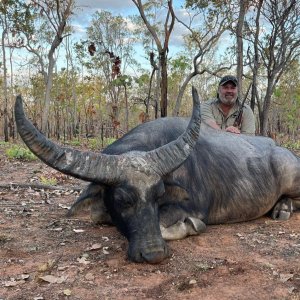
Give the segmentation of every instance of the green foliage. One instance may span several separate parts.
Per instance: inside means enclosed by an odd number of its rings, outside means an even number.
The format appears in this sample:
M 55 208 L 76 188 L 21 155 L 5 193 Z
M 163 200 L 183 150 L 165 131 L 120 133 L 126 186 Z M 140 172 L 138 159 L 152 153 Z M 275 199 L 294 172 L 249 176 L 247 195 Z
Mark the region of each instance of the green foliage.
M 135 78 L 135 83 L 137 83 L 139 87 L 142 87 L 149 84 L 150 78 L 149 74 L 145 74 L 145 73 L 141 75 L 140 76 Z
M 54 177 L 50 177 L 40 176 L 40 178 L 39 178 L 41 183 L 47 185 L 56 185 L 57 183 L 57 179 Z
M 102 140 L 99 138 L 89 138 L 87 143 L 87 147 L 91 150 L 98 151 L 101 149 L 103 144 L 103 148 L 104 148 L 112 143 L 117 139 L 113 138 L 104 138 L 102 144 Z
M 294 141 L 290 140 L 285 142 L 281 145 L 283 146 L 290 149 L 295 150 L 300 150 L 300 143 L 299 139 L 298 141 Z
M 112 85 L 117 86 L 129 86 L 129 88 L 132 84 L 132 77 L 127 75 L 122 75 L 118 77 L 112 81 Z
M 27 160 L 32 161 L 30 160 L 35 160 L 38 158 L 27 148 L 26 148 L 16 145 L 12 145 L 11 147 L 7 149 L 5 153 L 9 159 L 14 159 Z
M 77 147 L 82 145 L 80 144 L 82 144 L 80 140 L 70 140 L 72 141 L 68 141 L 67 144 L 69 144 L 70 146 L 74 146 Z
M 1 148 L 5 148 L 9 146 L 10 144 L 9 143 L 4 141 L 0 141 L 0 146 Z

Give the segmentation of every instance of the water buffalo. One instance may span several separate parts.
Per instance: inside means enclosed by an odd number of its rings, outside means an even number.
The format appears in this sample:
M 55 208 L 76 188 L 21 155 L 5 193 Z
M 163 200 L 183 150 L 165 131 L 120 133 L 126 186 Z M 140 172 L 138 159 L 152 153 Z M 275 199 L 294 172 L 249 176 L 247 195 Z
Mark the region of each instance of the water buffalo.
M 269 212 L 274 219 L 288 219 L 294 208 L 300 205 L 300 158 L 285 148 L 279 147 L 269 138 L 233 134 L 215 130 L 202 123 L 199 135 L 200 119 L 199 101 L 195 90 L 193 90 L 194 108 L 191 120 L 184 118 L 163 118 L 140 125 L 109 146 L 101 153 L 82 152 L 58 146 L 45 138 L 24 116 L 21 98 L 17 97 L 15 111 L 17 127 L 20 135 L 29 148 L 42 160 L 55 169 L 90 182 L 90 183 L 70 209 L 70 215 L 82 208 L 87 203 L 91 205 L 91 217 L 94 222 L 103 223 L 112 222 L 129 241 L 128 254 L 129 259 L 136 262 L 158 263 L 168 256 L 168 249 L 164 240 L 179 239 L 202 232 L 208 224 L 228 223 L 245 221 L 257 218 Z

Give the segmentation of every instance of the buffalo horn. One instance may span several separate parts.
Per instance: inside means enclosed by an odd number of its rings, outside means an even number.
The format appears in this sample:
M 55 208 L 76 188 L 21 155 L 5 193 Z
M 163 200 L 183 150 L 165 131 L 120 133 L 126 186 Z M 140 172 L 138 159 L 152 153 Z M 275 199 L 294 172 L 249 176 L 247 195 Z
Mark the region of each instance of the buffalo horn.
M 37 129 L 26 117 L 23 108 L 22 99 L 19 94 L 16 99 L 15 108 L 15 118 L 19 134 L 25 143 L 33 153 L 48 165 L 61 172 L 87 181 L 108 184 L 114 184 L 120 181 L 125 172 L 123 172 L 130 163 L 131 159 L 129 155 L 107 155 L 102 153 L 84 152 L 74 149 L 60 146 L 50 141 L 42 134 Z M 180 166 L 189 155 L 198 138 L 200 127 L 200 104 L 198 95 L 196 90 L 193 86 L 193 114 L 186 131 L 176 140 L 154 150 L 146 153 L 145 158 L 152 167 L 158 174 L 163 175 L 168 173 Z
M 169 173 L 177 168 L 185 161 L 192 151 L 195 144 L 199 136 L 200 131 L 201 117 L 200 102 L 199 98 L 198 93 L 195 87 L 192 87 L 193 105 L 193 111 L 192 116 L 186 131 L 175 140 L 165 145 L 154 150 L 148 152 L 147 155 L 148 160 L 153 161 L 150 163 L 159 175 L 165 175 Z

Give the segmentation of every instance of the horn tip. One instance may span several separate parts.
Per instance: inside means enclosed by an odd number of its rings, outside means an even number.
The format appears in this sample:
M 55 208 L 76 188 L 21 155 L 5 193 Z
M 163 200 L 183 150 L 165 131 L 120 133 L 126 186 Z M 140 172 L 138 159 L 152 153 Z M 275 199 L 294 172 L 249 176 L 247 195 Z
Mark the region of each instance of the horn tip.
M 23 102 L 21 94 L 18 94 L 16 98 L 15 106 L 19 106 L 22 105 Z

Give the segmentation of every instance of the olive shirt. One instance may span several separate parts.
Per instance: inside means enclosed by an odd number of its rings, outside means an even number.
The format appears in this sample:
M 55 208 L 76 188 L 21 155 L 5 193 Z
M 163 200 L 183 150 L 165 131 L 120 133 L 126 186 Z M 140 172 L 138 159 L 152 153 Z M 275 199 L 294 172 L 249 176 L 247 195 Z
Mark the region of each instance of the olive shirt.
M 221 129 L 224 130 L 228 127 L 233 125 L 236 117 L 237 117 L 240 105 L 241 105 L 239 101 L 236 102 L 235 106 L 231 108 L 227 116 L 225 117 L 222 111 L 219 107 L 218 102 L 219 104 L 219 99 L 214 99 L 205 102 L 201 104 L 201 117 L 203 121 L 208 120 L 215 120 Z M 243 109 L 242 121 L 239 127 L 241 133 L 245 134 L 254 135 L 255 133 L 255 120 L 254 115 L 250 107 L 245 103 Z

